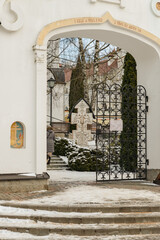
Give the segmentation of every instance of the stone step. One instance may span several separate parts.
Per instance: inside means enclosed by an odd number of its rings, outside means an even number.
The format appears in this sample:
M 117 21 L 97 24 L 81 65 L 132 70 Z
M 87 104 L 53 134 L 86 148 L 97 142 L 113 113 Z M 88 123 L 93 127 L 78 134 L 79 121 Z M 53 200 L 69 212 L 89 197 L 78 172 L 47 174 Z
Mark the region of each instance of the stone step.
M 47 167 L 47 170 L 67 170 L 69 168 L 67 167 Z
M 68 168 L 68 166 L 64 160 L 57 156 L 52 156 L 50 162 L 49 166 L 48 164 L 47 166 L 47 170 L 64 170 Z
M 60 163 L 65 164 L 67 163 L 63 161 L 59 161 L 55 160 L 57 161 L 52 161 L 51 159 L 50 164 L 52 163 L 53 164 L 62 164 Z
M 51 158 L 51 161 L 63 161 L 63 160 L 59 158 L 54 158 L 56 159 Z
M 66 164 L 65 161 L 61 160 L 50 160 L 50 163 L 56 164 L 57 163 L 62 163 Z
M 36 212 L 31 214 L 24 213 L 26 214 L 18 214 L 14 213 L 0 214 L 0 218 L 15 219 L 27 219 L 32 220 L 36 222 L 39 221 L 44 222 L 48 222 L 66 224 L 81 224 L 85 225 L 92 224 L 106 224 L 104 225 L 111 224 L 136 224 L 134 225 L 140 224 L 147 223 L 145 224 L 156 223 L 160 224 L 160 213 L 151 213 L 127 214 L 104 214 L 100 213 L 95 215 L 96 214 L 76 214 L 70 213 L 72 214 L 66 214 L 62 213 L 60 214 L 56 212 L 52 213 L 52 212 L 48 213 L 36 214 Z
M 50 163 L 51 164 L 47 165 L 47 170 L 64 170 L 68 168 L 68 166 L 64 160 L 59 157 L 54 155 L 54 156 L 51 157 Z
M 1 205 L 3 206 L 7 206 L 12 207 L 29 209 L 40 210 L 54 211 L 61 212 L 71 212 L 92 213 L 96 212 L 105 213 L 136 213 L 155 212 L 160 212 L 160 205 L 154 206 L 152 204 L 148 205 L 137 206 L 133 205 L 125 206 L 110 206 L 106 205 L 96 204 L 88 205 L 90 204 L 72 205 L 68 205 L 42 204 L 26 203 L 18 202 L 20 203 L 12 202 L 2 202 Z
M 62 161 L 50 161 L 50 164 L 66 164 L 67 166 L 66 162 Z
M 160 205 L 154 206 L 150 205 L 144 206 L 112 206 L 97 204 L 69 205 L 38 204 L 30 203 L 2 202 L 1 205 L 11 207 L 6 211 L 0 213 L 0 230 L 11 231 L 21 233 L 28 233 L 37 236 L 49 236 L 49 234 L 59 234 L 60 238 L 58 239 L 64 239 L 64 236 L 68 236 L 67 240 L 71 239 L 75 236 L 83 236 L 83 238 L 88 239 L 88 237 L 95 237 L 91 240 L 103 240 L 104 235 L 107 240 L 107 236 L 119 236 L 116 240 L 123 236 L 128 240 L 131 239 L 126 236 L 133 235 L 134 240 L 141 239 L 143 238 L 138 238 L 143 235 L 153 237 L 154 234 L 160 234 Z M 142 239 L 147 239 L 154 240 L 154 238 L 147 238 Z
M 58 160 L 62 159 L 58 156 L 53 155 L 51 158 L 51 159 L 55 159 L 56 160 L 57 159 Z
M 49 165 L 50 166 L 64 166 L 62 165 L 67 166 L 67 164 L 65 163 L 60 162 L 62 163 L 54 163 L 50 162 Z
M 147 223 L 141 224 L 120 224 L 122 225 L 114 224 L 110 224 L 106 226 L 105 224 L 97 224 L 99 225 L 93 224 L 84 225 L 82 224 L 57 224 L 49 223 L 49 222 L 44 224 L 40 223 L 23 223 L 21 224 L 16 222 L 16 218 L 14 222 L 15 223 L 0 223 L 0 229 L 12 231 L 14 232 L 29 233 L 37 236 L 48 235 L 51 233 L 54 233 L 64 235 L 90 236 L 97 236 L 101 235 L 102 236 L 121 235 L 125 235 L 154 234 L 160 234 L 160 224 Z
M 54 168 L 59 167 L 67 167 L 67 164 L 61 163 L 60 163 L 56 164 L 58 163 L 54 164 L 50 163 L 50 164 L 47 165 L 51 167 L 56 167 Z

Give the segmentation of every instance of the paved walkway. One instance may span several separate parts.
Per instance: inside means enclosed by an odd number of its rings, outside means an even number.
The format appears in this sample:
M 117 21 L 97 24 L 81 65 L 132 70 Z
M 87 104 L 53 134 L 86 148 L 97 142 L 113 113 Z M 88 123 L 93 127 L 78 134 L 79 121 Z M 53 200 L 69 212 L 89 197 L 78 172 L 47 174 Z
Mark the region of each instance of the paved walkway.
M 134 205 L 140 207 L 140 211 L 146 212 L 146 210 L 142 210 L 143 205 L 149 207 L 152 209 L 160 206 L 160 186 L 146 181 L 123 181 L 99 183 L 96 183 L 95 178 L 95 173 L 79 172 L 64 170 L 58 170 L 56 171 L 48 171 L 50 178 L 49 190 L 43 191 L 24 193 L 0 193 L 0 200 L 17 200 L 12 202 L 5 202 L 5 204 L 17 204 L 18 208 L 18 215 L 23 213 L 24 209 L 20 210 L 20 206 L 23 207 L 23 205 L 28 204 L 29 208 L 27 211 L 32 210 L 33 205 L 40 206 L 46 207 L 52 208 L 56 207 L 56 212 L 58 208 L 66 206 L 70 208 L 71 206 L 76 208 L 85 206 L 89 207 L 100 207 L 98 206 L 109 207 L 117 208 L 120 206 L 126 207 L 131 206 L 133 212 Z M 130 235 L 118 236 L 92 236 L 62 236 L 54 233 L 43 237 L 33 236 L 30 232 L 27 236 L 23 233 L 15 232 L 17 233 L 10 232 L 8 227 L 8 230 L 0 230 L 0 239 L 5 240 L 13 239 L 18 240 L 35 239 L 50 239 L 79 240 L 83 239 L 88 240 L 136 240 L 144 239 L 149 240 L 158 240 L 160 235 L 136 235 L 128 236 Z M 13 209 L 8 207 L 7 212 L 16 210 Z M 3 226 L 7 229 L 6 225 L 4 225 L 4 219 L 1 219 Z M 79 214 L 72 211 L 71 215 Z M 137 216 L 137 208 L 136 210 L 136 218 Z M 55 211 L 51 211 L 53 215 Z M 46 223 L 43 224 L 46 228 Z M 16 220 L 11 219 L 12 222 Z M 19 225 L 17 226 L 20 227 L 21 221 Z M 0 207 L 4 209 L 4 206 Z M 159 222 L 157 223 L 159 228 Z M 15 213 L 17 214 L 17 209 Z M 117 232 L 117 225 L 116 230 Z
M 62 192 L 69 188 L 83 185 L 90 186 L 98 186 L 101 188 L 120 188 L 124 189 L 141 190 L 147 190 L 155 192 L 160 193 L 160 186 L 151 183 L 146 181 L 122 181 L 98 183 L 95 182 L 96 177 L 94 172 L 80 172 L 64 170 L 59 170 L 55 171 L 48 171 L 50 178 L 49 182 L 50 182 L 48 191 L 31 192 L 25 193 L 9 193 L 11 192 L 0 193 L 0 200 L 24 200 L 38 198 L 42 198 L 42 197 L 55 195 L 58 192 Z

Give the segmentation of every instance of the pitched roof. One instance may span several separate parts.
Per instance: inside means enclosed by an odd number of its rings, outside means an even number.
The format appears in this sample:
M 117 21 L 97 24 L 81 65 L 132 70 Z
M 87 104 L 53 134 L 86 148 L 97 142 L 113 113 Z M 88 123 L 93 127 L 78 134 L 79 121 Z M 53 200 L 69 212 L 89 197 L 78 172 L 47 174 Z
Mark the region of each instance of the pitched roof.
M 48 68 L 48 69 L 53 75 L 56 81 L 56 83 L 61 84 L 65 84 L 65 77 L 64 70 L 61 68 Z
M 76 106 L 79 102 L 83 100 L 88 106 L 90 112 L 92 113 L 94 119 L 95 117 L 95 116 L 93 112 L 91 107 L 85 99 L 82 98 L 78 100 L 74 105 L 69 113 L 68 117 L 69 119 Z

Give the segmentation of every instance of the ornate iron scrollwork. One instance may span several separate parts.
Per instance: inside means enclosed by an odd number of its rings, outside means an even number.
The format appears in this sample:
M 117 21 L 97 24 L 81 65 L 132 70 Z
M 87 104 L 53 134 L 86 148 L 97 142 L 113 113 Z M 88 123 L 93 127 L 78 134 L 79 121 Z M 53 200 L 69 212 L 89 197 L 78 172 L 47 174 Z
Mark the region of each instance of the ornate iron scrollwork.
M 98 86 L 97 93 L 96 135 L 97 155 L 97 163 L 96 180 L 99 181 L 118 180 L 141 179 L 146 179 L 147 169 L 147 150 L 146 146 L 147 142 L 147 129 L 146 127 L 147 111 L 146 101 L 147 97 L 145 88 L 140 85 L 135 88 L 126 86 L 122 88 L 117 83 L 110 86 L 104 83 Z

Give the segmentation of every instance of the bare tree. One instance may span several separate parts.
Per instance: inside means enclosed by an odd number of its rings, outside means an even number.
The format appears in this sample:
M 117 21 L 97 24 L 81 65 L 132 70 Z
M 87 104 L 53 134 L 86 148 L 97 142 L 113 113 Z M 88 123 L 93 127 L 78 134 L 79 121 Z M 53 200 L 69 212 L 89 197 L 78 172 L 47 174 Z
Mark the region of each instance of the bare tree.
M 91 39 L 77 38 L 64 38 L 62 39 L 50 40 L 48 43 L 48 48 L 47 59 L 48 67 L 54 66 L 54 64 L 62 67 L 63 70 L 68 68 L 70 72 L 76 66 L 78 57 L 79 55 L 81 60 L 82 68 L 82 74 L 84 81 L 84 97 L 94 110 L 95 107 L 96 91 L 97 86 L 102 82 L 105 81 L 110 84 L 116 81 L 120 82 L 121 78 L 123 65 L 124 53 L 122 54 L 121 49 L 110 44 L 105 43 L 98 40 Z

